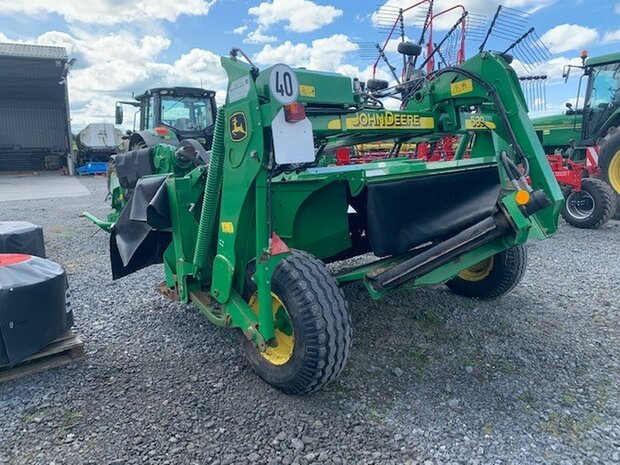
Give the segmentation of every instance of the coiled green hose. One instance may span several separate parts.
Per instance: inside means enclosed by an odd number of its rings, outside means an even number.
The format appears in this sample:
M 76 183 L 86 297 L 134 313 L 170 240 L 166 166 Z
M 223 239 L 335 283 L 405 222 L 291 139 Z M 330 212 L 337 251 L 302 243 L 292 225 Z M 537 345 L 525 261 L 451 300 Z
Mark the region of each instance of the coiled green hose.
M 215 227 L 216 215 L 219 204 L 222 181 L 224 156 L 224 133 L 225 129 L 224 112 L 224 108 L 220 107 L 217 112 L 212 149 L 208 168 L 207 177 L 196 241 L 194 256 L 194 266 L 199 269 L 205 267 L 207 263 L 209 252 L 209 248 L 212 243 L 215 232 Z

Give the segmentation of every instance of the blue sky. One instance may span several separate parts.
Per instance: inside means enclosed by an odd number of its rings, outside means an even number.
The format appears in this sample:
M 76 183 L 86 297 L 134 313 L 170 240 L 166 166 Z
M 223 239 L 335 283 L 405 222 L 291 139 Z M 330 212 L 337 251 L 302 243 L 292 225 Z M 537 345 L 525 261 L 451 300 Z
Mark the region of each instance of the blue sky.
M 226 79 L 219 66 L 218 55 L 227 54 L 232 46 L 240 46 L 261 66 L 279 62 L 339 72 L 368 79 L 371 62 L 360 57 L 360 41 L 380 42 L 386 35 L 377 28 L 377 10 L 384 4 L 383 11 L 411 5 L 411 0 L 356 1 L 351 0 L 160 0 L 156 2 L 135 0 L 0 0 L 0 41 L 16 41 L 65 46 L 77 62 L 69 80 L 73 124 L 76 129 L 90 122 L 112 122 L 114 101 L 156 85 L 202 85 L 217 91 L 220 99 L 225 95 Z M 579 52 L 585 47 L 592 55 L 620 51 L 620 0 L 587 1 L 581 0 L 508 0 L 500 3 L 531 13 L 528 24 L 534 27 L 552 52 L 547 62 L 534 68 L 530 73 L 549 74 L 547 109 L 557 111 L 576 94 L 577 78 L 564 85 L 561 75 L 563 65 L 570 62 L 577 63 Z M 493 0 L 462 0 L 473 16 L 488 18 L 500 2 Z M 439 40 L 457 17 L 444 17 L 436 26 L 435 39 Z M 408 18 L 407 34 L 416 40 L 419 33 L 414 15 Z M 436 0 L 436 12 L 458 3 L 451 0 Z M 490 48 L 500 48 L 506 43 L 493 38 Z M 474 40 L 467 42 L 467 54 L 474 53 Z M 384 66 L 379 72 L 379 77 L 388 77 Z

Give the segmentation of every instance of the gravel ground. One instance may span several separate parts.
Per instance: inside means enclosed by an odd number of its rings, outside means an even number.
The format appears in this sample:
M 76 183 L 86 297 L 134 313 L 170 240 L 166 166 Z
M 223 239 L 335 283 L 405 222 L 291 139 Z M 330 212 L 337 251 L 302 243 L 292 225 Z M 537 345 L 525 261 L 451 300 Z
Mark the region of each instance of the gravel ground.
M 318 393 L 299 398 L 285 396 L 259 380 L 251 371 L 231 330 L 213 328 L 194 307 L 171 303 L 153 290 L 163 275 L 157 266 L 113 283 L 110 277 L 106 235 L 76 216 L 85 209 L 105 215 L 103 179 L 83 179 L 92 196 L 54 201 L 0 202 L 0 218 L 30 221 L 44 225 L 49 257 L 63 264 L 69 273 L 77 328 L 86 345 L 87 359 L 73 365 L 0 385 L 0 463 L 18 464 L 311 464 L 598 464 L 620 464 L 620 309 L 618 305 L 620 222 L 612 222 L 599 231 L 574 230 L 563 223 L 558 236 L 530 246 L 530 265 L 523 284 L 501 301 L 483 302 L 454 296 L 443 287 L 396 292 L 376 303 L 356 284 L 345 289 L 354 318 L 355 340 L 350 362 L 339 379 Z

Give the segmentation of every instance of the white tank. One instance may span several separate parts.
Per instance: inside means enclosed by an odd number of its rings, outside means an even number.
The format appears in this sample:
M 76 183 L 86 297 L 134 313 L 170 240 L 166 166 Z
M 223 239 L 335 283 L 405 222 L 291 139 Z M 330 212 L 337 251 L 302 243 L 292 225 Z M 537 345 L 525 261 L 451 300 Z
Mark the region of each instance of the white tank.
M 77 136 L 77 145 L 81 152 L 103 152 L 112 153 L 116 152 L 118 147 L 123 143 L 121 130 L 108 123 L 91 123 L 79 132 Z

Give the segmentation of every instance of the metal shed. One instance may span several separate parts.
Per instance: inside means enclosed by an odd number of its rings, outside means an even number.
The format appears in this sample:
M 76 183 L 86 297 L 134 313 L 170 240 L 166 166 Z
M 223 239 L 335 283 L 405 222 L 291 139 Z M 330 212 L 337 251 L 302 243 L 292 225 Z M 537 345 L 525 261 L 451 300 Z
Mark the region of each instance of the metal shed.
M 65 159 L 72 151 L 70 122 L 66 76 L 68 68 L 68 57 L 65 48 L 60 47 L 7 43 L 0 43 L 0 170 L 37 170 L 56 167 L 58 163 L 66 163 Z

